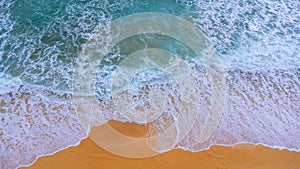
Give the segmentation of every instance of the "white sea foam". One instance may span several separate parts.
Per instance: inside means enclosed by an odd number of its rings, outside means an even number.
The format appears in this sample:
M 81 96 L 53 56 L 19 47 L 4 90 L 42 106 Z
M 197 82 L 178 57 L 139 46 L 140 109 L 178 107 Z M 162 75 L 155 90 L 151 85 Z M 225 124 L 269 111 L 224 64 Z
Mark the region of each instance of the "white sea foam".
M 272 148 L 285 149 L 300 152 L 300 124 L 300 55 L 300 27 L 300 3 L 296 1 L 286 1 L 274 2 L 264 1 L 226 2 L 220 1 L 216 2 L 196 1 L 183 1 L 184 6 L 192 13 L 192 22 L 203 31 L 208 40 L 212 42 L 223 62 L 226 72 L 226 89 L 227 100 L 225 104 L 225 110 L 217 128 L 210 138 L 204 142 L 199 142 L 201 136 L 198 132 L 203 129 L 210 103 L 211 91 L 211 83 L 201 63 L 187 62 L 196 80 L 200 92 L 197 118 L 196 123 L 188 135 L 178 144 L 179 148 L 192 151 L 200 151 L 208 148 L 212 145 L 232 145 L 240 143 L 262 144 Z M 110 23 L 113 13 L 134 6 L 136 2 L 119 1 L 115 3 L 91 1 L 84 4 L 69 2 L 65 8 L 57 8 L 57 12 L 65 9 L 65 14 L 61 16 L 57 15 L 47 21 L 41 29 L 35 21 L 25 22 L 30 25 L 30 29 L 24 29 L 24 24 L 13 20 L 9 8 L 18 7 L 18 2 L 2 0 L 0 4 L 0 106 L 0 156 L 1 168 L 15 168 L 28 165 L 35 161 L 37 157 L 52 154 L 71 145 L 77 145 L 80 140 L 87 137 L 87 131 L 81 127 L 72 100 L 72 71 L 76 56 L 89 44 L 84 44 L 89 38 L 104 44 L 109 38 L 109 26 L 101 36 L 94 36 L 99 29 Z M 91 126 L 100 125 L 111 119 L 132 122 L 116 110 L 109 97 L 105 97 L 100 103 L 100 110 L 90 114 L 95 120 L 89 121 Z M 181 107 L 177 103 L 179 97 L 176 86 L 172 82 L 171 87 L 165 84 L 164 89 L 169 98 L 175 98 L 175 105 L 168 105 L 169 114 L 175 113 L 176 107 Z M 115 67 L 108 64 L 97 76 L 105 88 L 109 90 L 111 82 L 107 74 L 111 74 Z M 140 94 L 140 98 L 146 98 L 141 102 L 136 102 L 132 93 L 131 98 L 138 106 L 146 105 L 147 101 L 146 93 L 142 87 L 135 94 Z M 175 120 L 171 115 L 167 122 L 158 121 L 153 128 L 159 131 Z M 63 46 L 64 42 L 77 40 L 80 36 L 83 41 L 77 41 L 68 47 Z M 119 51 L 113 51 L 111 59 L 120 58 Z M 110 51 L 100 51 L 106 53 Z
M 206 35 L 214 45 L 221 57 L 225 68 L 237 68 L 245 70 L 279 68 L 283 69 L 296 68 L 300 68 L 300 36 L 299 32 L 300 28 L 300 14 L 298 10 L 300 9 L 300 2 L 291 0 L 283 1 L 262 1 L 264 0 L 253 1 L 247 0 L 242 2 L 236 1 L 209 1 L 187 0 L 183 2 L 187 7 L 194 14 L 193 21 Z
M 21 86 L 22 82 L 19 78 L 15 78 L 10 76 L 11 75 L 7 75 L 3 73 L 0 73 L 0 94 L 3 94 L 8 93 L 13 90 L 16 90 Z
M 243 72 L 234 70 L 228 73 L 227 78 L 228 84 L 226 108 L 218 127 L 209 140 L 203 143 L 197 143 L 198 136 L 196 133 L 202 126 L 201 122 L 197 123 L 189 135 L 180 145 L 180 147 L 193 151 L 197 151 L 206 149 L 212 145 L 232 145 L 240 143 L 262 144 L 271 147 L 279 147 L 299 152 L 300 148 L 300 143 L 298 138 L 300 137 L 299 126 L 300 114 L 299 116 L 300 106 L 300 95 L 299 70 L 292 70 L 288 71 L 274 70 L 262 72 Z

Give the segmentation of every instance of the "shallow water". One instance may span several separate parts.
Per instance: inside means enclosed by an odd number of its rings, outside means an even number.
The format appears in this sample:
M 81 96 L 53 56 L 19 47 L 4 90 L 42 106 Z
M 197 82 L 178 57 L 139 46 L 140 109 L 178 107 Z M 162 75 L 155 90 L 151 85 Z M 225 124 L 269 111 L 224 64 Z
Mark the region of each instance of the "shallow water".
M 109 120 L 132 121 L 135 115 L 150 110 L 165 117 L 151 123 L 149 133 L 154 135 L 173 125 L 177 128 L 174 133 L 174 143 L 170 145 L 151 145 L 155 150 L 166 151 L 177 147 L 193 151 L 200 151 L 214 145 L 230 145 L 240 143 L 262 144 L 272 147 L 300 152 L 300 113 L 300 12 L 300 3 L 296 1 L 254 1 L 232 2 L 218 1 L 214 2 L 197 0 L 185 1 L 142 1 L 134 0 L 96 1 L 59 1 L 1 0 L 0 5 L 0 132 L 0 154 L 1 168 L 13 168 L 31 164 L 37 157 L 51 154 L 72 145 L 78 144 L 80 140 L 86 137 L 91 126 L 103 124 Z M 197 52 L 174 37 L 152 33 L 134 35 L 123 40 L 110 50 L 108 44 L 112 37 L 110 24 L 116 20 L 128 15 L 144 12 L 160 12 L 174 15 L 189 21 L 203 33 L 199 40 L 213 46 L 215 53 L 221 64 L 219 68 L 224 78 L 224 91 L 216 95 L 209 67 L 204 66 L 207 62 L 197 58 Z M 128 98 L 134 107 L 136 114 L 127 115 L 128 119 L 113 101 L 112 93 L 121 86 L 113 87 L 113 82 L 124 82 L 115 77 L 119 70 L 131 72 L 131 68 L 137 65 L 148 65 L 149 60 L 129 58 L 129 55 L 144 49 L 154 48 L 162 49 L 177 55 L 173 59 L 170 55 L 168 62 L 183 64 L 181 72 L 184 77 L 164 71 L 154 69 L 139 71 L 129 82 L 125 81 L 128 87 Z M 106 56 L 97 66 L 97 75 L 93 77 L 95 84 L 93 92 L 99 101 L 97 110 L 82 114 L 74 102 L 74 73 L 78 58 L 86 52 Z M 215 96 L 226 97 L 224 107 L 216 110 L 221 115 L 217 122 L 215 130 L 205 139 L 204 129 L 214 103 Z M 190 103 L 191 112 L 195 112 L 195 122 L 188 134 L 179 128 L 186 125 L 180 123 L 183 100 Z M 189 98 L 180 93 L 184 81 L 197 89 L 196 96 Z M 159 57 L 152 57 L 153 62 L 164 65 L 166 60 L 159 60 Z M 155 92 L 154 98 L 165 98 L 164 104 L 154 100 L 151 92 Z M 176 62 L 176 58 L 180 58 L 184 62 Z M 176 26 L 169 24 L 170 30 Z M 184 31 L 176 33 L 184 36 Z M 84 110 L 88 105 L 81 105 Z M 101 48 L 93 48 L 96 44 Z M 189 74 L 193 79 L 186 78 Z M 152 109 L 153 105 L 158 107 Z

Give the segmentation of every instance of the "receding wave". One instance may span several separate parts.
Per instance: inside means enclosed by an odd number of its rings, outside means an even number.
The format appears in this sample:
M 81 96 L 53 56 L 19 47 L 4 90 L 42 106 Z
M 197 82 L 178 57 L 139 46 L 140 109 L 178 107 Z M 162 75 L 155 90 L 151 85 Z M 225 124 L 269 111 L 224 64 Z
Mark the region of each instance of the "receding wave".
M 50 1 L 38 2 L 15 0 L 0 0 L 0 156 L 1 168 L 15 168 L 32 164 L 38 157 L 49 155 L 71 146 L 77 145 L 83 139 L 87 137 L 91 127 L 102 125 L 111 120 L 144 124 L 148 122 L 149 135 L 155 135 L 168 128 L 173 129 L 169 136 L 165 135 L 167 139 L 172 138 L 161 145 L 157 144 L 162 137 L 147 143 L 154 149 L 161 152 L 177 148 L 193 151 L 208 149 L 212 145 L 223 145 L 227 146 L 241 143 L 262 144 L 269 147 L 300 152 L 300 105 L 300 23 L 299 2 L 295 1 L 266 2 L 262 1 L 226 2 L 222 1 L 209 2 L 196 0 L 176 1 L 169 0 L 161 1 L 117 0 L 113 2 L 92 0 L 87 2 L 83 1 Z M 145 12 L 158 12 L 176 16 L 189 22 L 203 33 L 202 40 L 213 48 L 221 66 L 225 85 L 213 86 L 221 77 L 211 78 L 218 73 L 210 70 L 217 65 L 206 66 L 207 62 L 197 58 L 198 53 L 183 41 L 156 32 L 152 33 L 147 32 L 131 36 L 115 44 L 113 48 L 108 45 L 113 38 L 111 23 L 122 17 Z M 92 86 L 97 103 L 97 111 L 89 112 L 85 114 L 79 113 L 82 109 L 89 108 L 90 102 L 74 104 L 74 87 L 74 75 L 80 54 L 93 52 L 94 56 L 102 55 L 106 56 L 96 66 L 96 76 L 92 77 L 96 85 Z M 129 110 L 128 105 L 122 105 L 124 100 L 118 100 L 115 94 L 122 86 L 113 86 L 114 82 L 126 83 L 128 90 L 126 96 L 136 114 L 119 110 Z M 210 134 L 204 135 L 207 122 L 210 118 L 216 118 L 216 126 Z M 180 113 L 186 111 L 194 120 L 193 126 L 185 125 Z M 212 109 L 216 96 L 225 97 L 220 109 Z M 186 96 L 179 92 L 184 88 L 197 92 Z M 209 113 L 211 109 L 219 111 L 220 116 L 214 117 Z M 133 78 L 129 81 L 117 78 L 122 74 Z M 214 91 L 219 86 L 223 86 L 221 95 L 216 95 Z M 188 132 L 181 132 L 180 128 L 189 128 Z M 139 117 L 138 114 L 146 112 L 146 116 Z M 184 36 L 184 29 L 177 33 Z M 168 65 L 168 63 L 177 64 L 178 67 Z M 158 49 L 158 53 L 153 52 L 154 47 Z M 159 55 L 166 56 L 163 60 Z M 133 69 L 141 70 L 136 73 Z M 155 56 L 148 56 L 149 52 Z

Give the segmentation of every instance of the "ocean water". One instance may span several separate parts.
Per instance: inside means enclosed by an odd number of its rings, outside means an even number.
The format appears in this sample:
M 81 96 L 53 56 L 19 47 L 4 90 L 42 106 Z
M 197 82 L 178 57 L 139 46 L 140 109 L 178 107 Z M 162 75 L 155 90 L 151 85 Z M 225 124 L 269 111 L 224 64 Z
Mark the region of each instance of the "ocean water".
M 89 1 L 63 0 L 0 0 L 0 156 L 1 168 L 14 168 L 31 165 L 38 157 L 49 155 L 71 146 L 79 144 L 80 140 L 86 138 L 91 127 L 104 124 L 109 120 L 136 122 L 140 124 L 151 123 L 148 127 L 151 136 L 173 127 L 174 131 L 165 133 L 172 144 L 156 144 L 165 142 L 159 138 L 148 144 L 154 149 L 163 152 L 178 148 L 195 152 L 207 149 L 212 145 L 223 145 L 228 146 L 240 143 L 262 144 L 269 147 L 300 152 L 300 2 L 295 0 L 275 1 L 245 1 L 165 0 L 94 0 Z M 124 32 L 132 34 L 110 47 L 111 41 L 122 34 L 113 34 L 113 24 L 127 16 L 145 16 L 146 21 L 138 26 L 146 25 L 150 30 L 139 33 L 129 29 Z M 194 26 L 200 33 L 193 37 L 186 33 L 185 25 L 178 26 L 175 22 L 152 17 L 159 13 L 167 18 L 171 15 L 184 20 Z M 98 107 L 91 110 L 89 100 L 78 105 L 73 99 L 79 97 L 87 98 L 92 94 L 96 99 Z M 87 91 L 81 91 L 76 82 L 89 84 L 90 77 L 94 81 Z M 164 33 L 152 31 L 159 24 L 163 25 L 168 32 Z M 124 93 L 119 93 L 125 86 L 129 89 L 125 94 L 131 105 L 127 106 Z M 96 75 L 85 72 L 87 66 L 95 69 Z M 94 62 L 84 62 L 85 57 L 96 58 Z M 188 41 L 180 41 L 177 37 L 187 37 Z M 203 59 L 212 57 L 216 60 L 211 61 Z M 100 54 L 104 59 L 96 61 Z M 200 58 L 197 48 L 199 42 Z

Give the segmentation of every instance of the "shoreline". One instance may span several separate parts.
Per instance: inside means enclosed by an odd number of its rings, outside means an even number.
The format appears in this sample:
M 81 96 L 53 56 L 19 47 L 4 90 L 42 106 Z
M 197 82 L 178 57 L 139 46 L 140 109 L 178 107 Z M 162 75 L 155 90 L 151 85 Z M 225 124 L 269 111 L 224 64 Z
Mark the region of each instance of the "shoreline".
M 79 146 L 72 146 L 56 153 L 53 155 L 41 157 L 36 160 L 33 165 L 24 168 L 31 169 L 37 169 L 39 168 L 48 169 L 82 168 L 92 169 L 97 168 L 140 168 L 181 168 L 185 167 L 201 169 L 202 168 L 233 168 L 262 168 L 266 169 L 270 168 L 285 168 L 296 169 L 300 164 L 300 152 L 294 152 L 286 150 L 281 150 L 269 148 L 261 145 L 241 144 L 233 146 L 212 146 L 209 150 L 205 150 L 198 152 L 192 152 L 179 149 L 175 149 L 169 152 L 164 153 L 154 157 L 139 159 L 135 159 L 117 156 L 106 151 L 95 144 L 89 137 L 80 142 Z
M 243 168 L 261 168 L 265 169 L 284 168 L 296 169 L 300 164 L 300 152 L 278 147 L 270 147 L 259 144 L 239 143 L 232 145 L 211 145 L 208 149 L 195 152 L 178 148 L 149 158 L 130 158 L 118 156 L 107 151 L 100 147 L 89 137 L 88 137 L 78 142 L 76 145 L 71 145 L 62 150 L 54 152 L 53 154 L 39 157 L 29 166 L 21 166 L 28 169 L 37 169 L 41 168 L 46 169 L 65 169 L 72 168 L 76 169 L 85 168 L 89 169 L 104 168 L 122 168 L 126 169 L 161 168 L 195 168 L 199 169 L 216 168 L 220 169 Z M 132 123 L 124 123 L 116 121 L 110 121 L 109 124 L 111 126 L 116 130 L 125 135 L 137 138 L 144 137 L 146 130 L 143 126 Z M 129 148 L 127 151 L 131 151 Z

